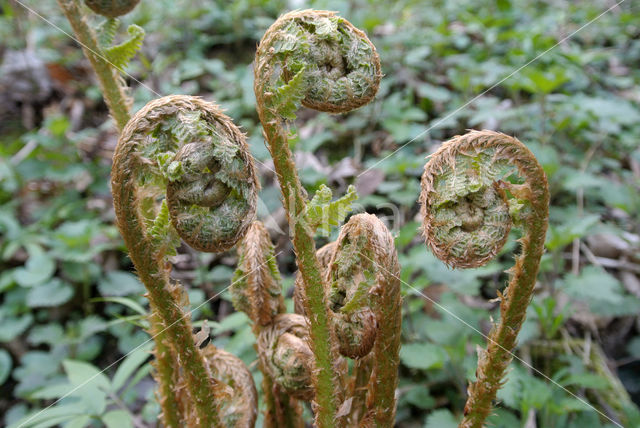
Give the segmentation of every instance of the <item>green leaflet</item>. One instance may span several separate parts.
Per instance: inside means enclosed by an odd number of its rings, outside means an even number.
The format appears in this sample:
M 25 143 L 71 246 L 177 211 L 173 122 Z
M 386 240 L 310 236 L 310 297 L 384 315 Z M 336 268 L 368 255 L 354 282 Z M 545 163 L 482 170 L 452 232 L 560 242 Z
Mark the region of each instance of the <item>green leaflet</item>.
M 98 43 L 101 48 L 106 48 L 112 44 L 115 38 L 116 33 L 119 26 L 121 22 L 116 18 L 109 18 L 104 21 L 97 27 Z
M 305 67 L 303 66 L 289 81 L 289 82 L 277 88 L 269 100 L 272 108 L 282 117 L 289 120 L 295 120 L 297 111 L 300 107 L 303 100 L 306 94 Z
M 332 202 L 332 193 L 331 189 L 322 184 L 308 205 L 305 214 L 305 218 L 309 225 L 313 230 L 317 231 L 323 236 L 328 236 L 330 233 L 331 226 L 338 226 L 352 210 L 352 204 L 358 197 L 356 191 L 355 186 L 351 185 L 348 187 L 346 195 Z
M 129 62 L 136 54 L 141 47 L 145 36 L 145 31 L 140 27 L 134 24 L 133 24 L 128 27 L 128 32 L 130 36 L 127 40 L 118 45 L 104 49 L 104 53 L 111 64 L 115 67 L 121 69 L 127 66 Z

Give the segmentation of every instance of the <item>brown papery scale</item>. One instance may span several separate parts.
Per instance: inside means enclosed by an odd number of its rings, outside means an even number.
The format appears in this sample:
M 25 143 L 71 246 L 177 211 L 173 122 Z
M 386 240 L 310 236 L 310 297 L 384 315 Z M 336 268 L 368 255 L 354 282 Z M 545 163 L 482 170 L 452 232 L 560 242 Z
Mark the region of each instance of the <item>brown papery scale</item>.
M 133 10 L 141 0 L 85 0 L 85 4 L 94 12 L 108 18 L 115 18 L 126 14 Z
M 501 314 L 499 323 L 494 325 L 489 335 L 487 349 L 478 353 L 477 381 L 469 385 L 464 417 L 460 428 L 480 428 L 484 425 L 508 365 L 534 289 L 547 228 L 549 196 L 546 175 L 530 150 L 517 139 L 498 132 L 486 131 L 471 131 L 447 141 L 429 158 L 422 177 L 421 212 L 424 217 L 422 229 L 428 245 L 436 256 L 451 267 L 474 267 L 484 265 L 495 256 L 504 244 L 513 223 L 524 231 L 520 241 L 522 250 L 515 260 L 515 266 L 509 270 L 510 281 L 503 293 L 498 292 Z
M 245 312 L 254 323 L 259 327 L 265 326 L 271 323 L 276 315 L 285 311 L 284 301 L 282 295 L 280 275 L 275 257 L 274 248 L 267 230 L 261 222 L 255 220 L 238 246 L 238 266 L 235 272 L 230 289 L 234 307 L 239 311 Z M 258 327 L 255 331 L 260 331 Z

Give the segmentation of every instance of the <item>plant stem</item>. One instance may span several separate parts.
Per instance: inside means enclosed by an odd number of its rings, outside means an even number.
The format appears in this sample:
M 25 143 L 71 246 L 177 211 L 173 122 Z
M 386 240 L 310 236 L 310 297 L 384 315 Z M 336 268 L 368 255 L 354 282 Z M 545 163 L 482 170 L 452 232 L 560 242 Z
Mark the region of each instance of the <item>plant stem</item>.
M 75 35 L 98 78 L 107 106 L 120 132 L 130 119 L 129 103 L 124 91 L 124 86 L 120 83 L 119 72 L 100 56 L 100 50 L 93 31 L 86 22 L 86 18 L 75 0 L 58 0 L 59 5 L 71 25 Z M 151 329 L 155 338 L 159 389 L 159 400 L 162 410 L 164 422 L 167 427 L 180 427 L 178 407 L 172 388 L 174 375 L 174 363 L 175 359 L 166 341 L 166 336 L 157 317 L 153 315 L 150 319 Z M 152 302 L 151 312 L 156 313 Z
M 115 69 L 104 59 L 96 40 L 94 32 L 86 22 L 86 18 L 82 12 L 76 0 L 58 0 L 58 3 L 69 22 L 77 39 L 77 42 L 81 44 L 84 54 L 89 60 L 98 78 L 99 83 L 103 93 L 106 104 L 120 131 L 124 128 L 130 117 L 129 112 L 129 101 L 125 94 L 123 86 L 120 82 L 119 70 Z
M 165 427 L 170 428 L 178 428 L 181 426 L 180 421 L 180 412 L 178 403 L 175 397 L 174 387 L 176 374 L 174 367 L 176 363 L 175 355 L 172 351 L 165 334 L 161 327 L 162 325 L 153 306 L 151 308 L 152 315 L 150 316 L 151 329 L 156 346 L 155 353 L 156 362 L 155 367 L 157 372 L 156 379 L 158 383 L 158 401 L 162 411 L 161 418 Z
M 259 99 L 257 108 L 269 146 L 280 185 L 289 222 L 293 243 L 297 256 L 297 262 L 305 287 L 305 305 L 309 320 L 310 342 L 317 369 L 314 378 L 316 393 L 315 400 L 318 406 L 316 414 L 318 428 L 334 426 L 336 410 L 336 384 L 333 366 L 333 362 L 339 359 L 332 331 L 329 327 L 328 302 L 325 295 L 321 270 L 316 254 L 316 247 L 312 234 L 303 219 L 306 208 L 306 197 L 302 188 L 288 143 L 288 137 L 280 119 L 265 109 Z
M 118 224 L 139 277 L 149 292 L 147 296 L 154 311 L 162 322 L 161 327 L 176 355 L 198 418 L 199 425 L 206 427 L 214 427 L 221 426 L 217 407 L 213 398 L 216 396 L 218 382 L 212 377 L 205 360 L 195 343 L 189 318 L 173 295 L 174 289 L 180 285 L 171 283 L 169 276 L 170 266 L 165 260 L 165 256 L 143 232 L 136 206 L 136 167 L 135 145 L 119 145 L 114 156 L 114 164 L 119 164 L 112 175 L 112 190 Z

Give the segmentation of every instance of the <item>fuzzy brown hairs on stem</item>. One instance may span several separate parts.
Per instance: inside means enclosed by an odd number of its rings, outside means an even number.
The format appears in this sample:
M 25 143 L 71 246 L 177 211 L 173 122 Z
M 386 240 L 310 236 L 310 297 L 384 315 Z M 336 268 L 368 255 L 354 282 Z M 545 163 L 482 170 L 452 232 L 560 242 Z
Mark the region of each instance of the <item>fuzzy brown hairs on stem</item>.
M 246 313 L 252 321 L 252 329 L 255 336 L 259 337 L 262 331 L 266 329 L 271 329 L 277 315 L 286 312 L 282 292 L 281 277 L 278 268 L 274 248 L 268 231 L 260 221 L 254 221 L 237 248 L 238 258 L 237 268 L 234 274 L 230 290 L 233 304 L 236 310 Z M 267 367 L 267 361 L 260 357 L 259 366 L 263 376 L 263 397 L 265 405 L 264 414 L 264 428 L 304 428 L 301 403 L 273 378 L 273 371 Z M 257 351 L 259 355 L 261 351 L 256 344 Z
M 516 257 L 514 268 L 509 269 L 510 281 L 503 293 L 498 292 L 501 316 L 498 324 L 494 325 L 489 335 L 487 349 L 479 352 L 476 374 L 477 380 L 469 385 L 468 396 L 461 428 L 481 428 L 488 416 L 507 367 L 511 360 L 517 337 L 526 315 L 526 309 L 531 299 L 542 254 L 548 222 L 549 192 L 545 173 L 529 149 L 517 139 L 498 132 L 486 131 L 469 131 L 461 136 L 457 136 L 445 143 L 429 158 L 422 177 L 421 210 L 423 217 L 423 233 L 429 246 L 436 256 L 452 267 L 474 267 L 483 265 L 493 258 L 505 242 L 512 224 L 523 229 L 524 235 L 520 240 L 522 253 Z M 500 178 L 513 168 L 524 181 L 518 185 Z

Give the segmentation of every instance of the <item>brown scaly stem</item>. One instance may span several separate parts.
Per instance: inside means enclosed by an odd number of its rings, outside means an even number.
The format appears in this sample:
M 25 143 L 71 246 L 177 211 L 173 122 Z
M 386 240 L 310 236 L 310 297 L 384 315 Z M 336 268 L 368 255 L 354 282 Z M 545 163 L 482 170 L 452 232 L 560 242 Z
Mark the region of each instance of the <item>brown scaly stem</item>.
M 315 358 L 314 382 L 316 423 L 321 428 L 334 426 L 337 407 L 336 398 L 340 396 L 333 364 L 338 357 L 336 340 L 331 328 L 321 269 L 316 256 L 316 249 L 312 232 L 304 220 L 307 198 L 300 182 L 289 146 L 286 120 L 292 120 L 300 104 L 317 110 L 337 113 L 350 111 L 369 102 L 376 93 L 381 74 L 379 60 L 374 47 L 364 34 L 345 20 L 336 16 L 333 12 L 304 10 L 289 13 L 279 18 L 268 30 L 261 41 L 256 56 L 254 91 L 256 95 L 258 112 L 275 166 L 287 214 L 298 266 L 305 288 L 305 308 L 308 315 L 311 350 Z
M 124 91 L 119 72 L 104 60 L 92 29 L 88 25 L 79 5 L 77 0 L 57 0 L 60 7 L 71 25 L 75 36 L 80 43 L 85 55 L 89 60 L 98 78 L 99 83 L 103 93 L 106 104 L 120 131 L 124 128 L 128 121 L 130 116 L 129 114 L 130 102 Z
M 154 365 L 156 370 L 153 376 L 158 383 L 157 398 L 161 409 L 161 413 L 160 417 L 165 427 L 170 428 L 178 428 L 181 426 L 180 419 L 180 411 L 178 403 L 175 398 L 174 384 L 177 377 L 177 372 L 173 368 L 177 366 L 175 355 L 168 343 L 166 335 L 162 328 L 162 324 L 158 318 L 156 310 L 151 306 L 150 330 L 154 338 L 155 346 L 155 360 Z
M 183 311 L 184 301 L 179 300 L 180 286 L 169 278 L 171 267 L 166 257 L 175 251 L 178 235 L 195 248 L 211 251 L 220 251 L 230 248 L 244 234 L 255 214 L 258 184 L 253 165 L 244 136 L 217 107 L 196 97 L 172 96 L 152 101 L 132 117 L 120 136 L 114 156 L 112 187 L 117 222 L 139 276 L 148 291 L 147 295 L 181 367 L 183 379 L 190 397 L 189 402 L 195 410 L 195 418 L 187 422 L 192 426 L 213 427 L 222 426 L 220 412 L 223 403 L 218 398 L 225 395 L 224 385 L 213 377 L 209 365 L 195 343 L 189 315 Z M 166 198 L 158 210 L 157 203 L 166 191 Z
M 97 76 L 105 98 L 105 102 L 120 131 L 122 130 L 130 118 L 130 103 L 126 95 L 117 70 L 97 55 L 100 51 L 93 31 L 88 25 L 81 9 L 74 0 L 58 0 L 59 4 L 72 27 L 74 34 L 81 44 L 85 55 L 89 60 Z M 159 320 L 153 315 L 150 321 L 156 347 L 155 353 L 158 387 L 158 398 L 162 411 L 162 417 L 164 425 L 171 428 L 180 426 L 178 408 L 172 389 L 174 376 L 174 364 L 175 360 L 164 333 L 159 326 Z M 151 313 L 156 312 L 151 306 Z
M 475 382 L 470 385 L 461 428 L 481 428 L 489 414 L 506 369 L 511 360 L 518 333 L 526 316 L 526 309 L 531 299 L 542 254 L 548 222 L 549 193 L 545 173 L 528 148 L 515 138 L 494 131 L 472 131 L 462 136 L 458 136 L 447 142 L 432 156 L 426 165 L 422 180 L 421 206 L 424 217 L 423 232 L 429 246 L 438 257 L 452 267 L 474 267 L 483 265 L 496 255 L 506 240 L 512 222 L 524 229 L 524 235 L 520 240 L 522 251 L 516 258 L 515 266 L 509 270 L 511 280 L 503 294 L 499 293 L 501 318 L 489 334 L 487 349 L 480 352 Z M 497 179 L 508 167 L 515 167 L 519 175 L 526 181 L 522 184 L 512 184 Z

